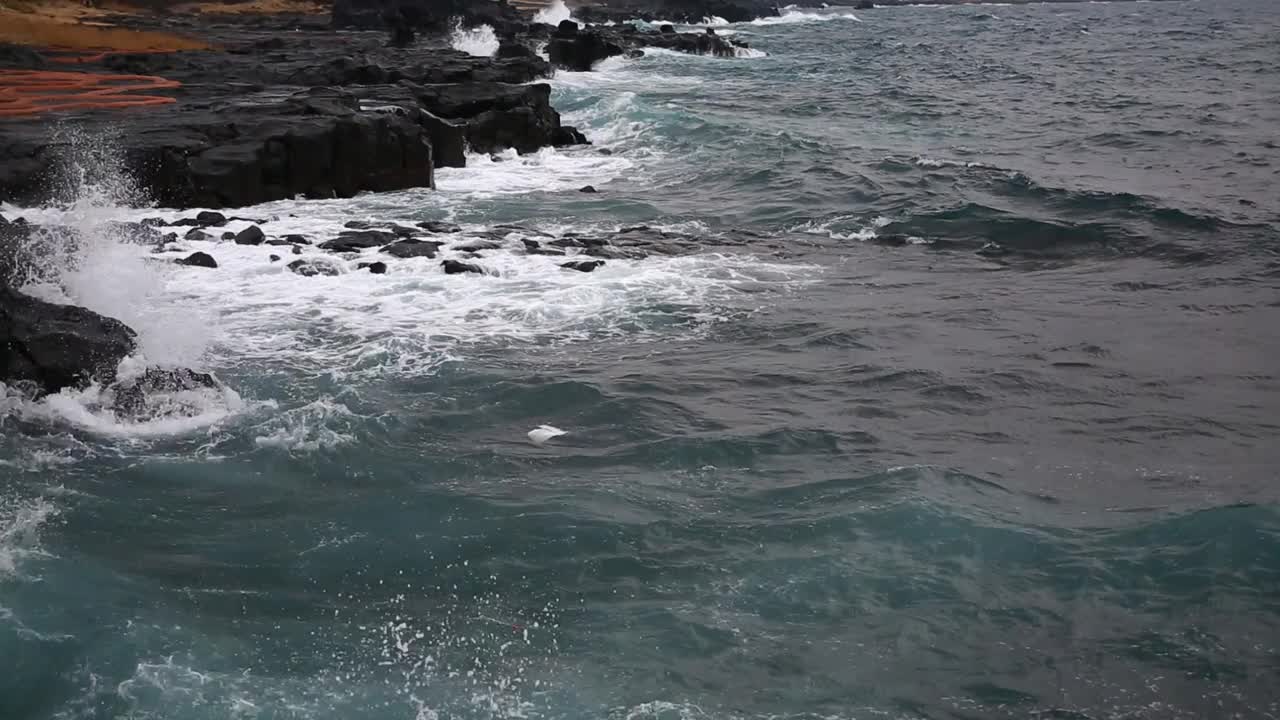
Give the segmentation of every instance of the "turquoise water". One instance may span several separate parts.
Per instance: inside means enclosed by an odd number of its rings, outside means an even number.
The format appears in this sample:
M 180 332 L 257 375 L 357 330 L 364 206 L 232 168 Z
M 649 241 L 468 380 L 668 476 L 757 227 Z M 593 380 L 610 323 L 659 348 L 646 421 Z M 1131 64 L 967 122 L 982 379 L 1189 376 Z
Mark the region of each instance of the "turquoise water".
M 1280 255 L 1275 47 L 1280 11 L 1266 3 L 1169 2 L 805 11 L 772 24 L 726 26 L 767 55 L 723 60 L 658 54 L 554 79 L 556 106 L 597 142 L 593 149 L 473 160 L 470 169 L 441 172 L 440 190 L 254 207 L 269 233 L 333 233 L 346 220 L 459 222 L 468 238 L 514 221 L 532 232 L 599 234 L 641 223 L 668 233 L 646 259 L 616 260 L 588 276 L 506 247 L 479 258 L 495 277 L 442 276 L 434 263 L 402 260 L 387 273 L 301 279 L 268 262 L 269 249 L 208 243 L 219 270 L 163 269 L 111 234 L 109 220 L 185 213 L 117 208 L 111 191 L 91 188 L 77 208 L 20 211 L 73 225 L 82 236 L 79 268 L 59 270 L 60 292 L 139 327 L 147 359 L 213 369 L 233 392 L 178 400 L 179 418 L 138 422 L 104 413 L 90 391 L 33 403 L 9 392 L 0 410 L 0 718 L 627 718 L 1267 718 L 1280 714 L 1280 499 L 1278 488 Z M 567 433 L 538 445 L 526 433 L 546 423 Z

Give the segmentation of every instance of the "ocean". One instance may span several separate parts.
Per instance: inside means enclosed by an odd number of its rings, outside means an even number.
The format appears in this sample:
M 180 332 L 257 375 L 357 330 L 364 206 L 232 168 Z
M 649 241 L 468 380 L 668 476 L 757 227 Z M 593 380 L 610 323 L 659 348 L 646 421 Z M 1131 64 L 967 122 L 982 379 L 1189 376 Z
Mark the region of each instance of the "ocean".
M 443 275 L 436 259 L 397 260 L 380 276 L 342 260 L 337 277 L 298 277 L 267 257 L 280 248 L 199 241 L 221 268 L 175 268 L 121 237 L 112 221 L 188 217 L 192 211 L 127 208 L 128 184 L 97 151 L 69 158 L 84 180 L 76 204 L 0 211 L 75 228 L 31 291 L 74 301 L 132 324 L 148 362 L 214 371 L 228 389 L 174 395 L 171 416 L 134 422 L 104 411 L 93 388 L 32 401 L 10 390 L 0 396 L 0 719 L 241 719 L 820 720 L 890 718 L 1276 718 L 1280 713 L 1280 97 L 1280 4 L 1200 1 L 784 10 L 781 17 L 715 28 L 751 42 L 752 52 L 724 59 L 655 53 L 553 78 L 553 103 L 595 146 L 471 159 L 469 168 L 441 170 L 437 188 L 237 209 L 270 233 L 331 237 L 348 221 L 458 223 L 458 237 L 501 240 L 477 260 L 491 275 Z M 563 270 L 560 257 L 525 254 L 521 239 L 601 234 L 646 225 L 647 257 L 611 259 L 592 274 Z M 454 39 L 483 53 L 494 37 L 479 30 Z

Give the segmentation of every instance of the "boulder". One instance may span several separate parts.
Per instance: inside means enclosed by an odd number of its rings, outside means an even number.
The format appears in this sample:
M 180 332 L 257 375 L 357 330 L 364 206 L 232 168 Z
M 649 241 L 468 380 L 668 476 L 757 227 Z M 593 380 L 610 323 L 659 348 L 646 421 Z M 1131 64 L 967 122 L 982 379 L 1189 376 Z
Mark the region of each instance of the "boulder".
M 353 252 L 375 247 L 380 247 L 396 241 L 397 237 L 394 233 L 377 230 L 364 230 L 360 231 L 343 231 L 338 238 L 321 243 L 317 248 L 337 252 Z
M 597 194 L 598 190 L 592 185 L 588 185 L 579 189 L 579 193 L 592 194 Z
M 433 259 L 439 249 L 444 243 L 432 241 L 426 241 L 414 239 L 406 239 L 383 247 L 381 251 L 398 258 L 405 259 L 417 257 L 424 257 Z
M 593 260 L 589 261 L 575 261 L 561 264 L 561 267 L 582 272 L 592 272 L 605 264 L 606 260 Z
M 263 243 L 265 239 L 265 233 L 256 225 L 252 225 L 236 234 L 234 238 L 234 242 L 239 245 L 259 245 Z
M 197 214 L 196 220 L 202 227 L 220 227 L 226 224 L 227 218 L 221 213 L 210 211 L 203 211 Z
M 484 274 L 484 270 L 479 266 L 454 260 L 443 260 L 441 265 L 446 275 L 469 273 L 480 274 Z
M 111 404 L 112 411 L 118 415 L 130 416 L 151 415 L 156 414 L 151 406 L 155 395 L 221 388 L 220 383 L 210 374 L 193 371 L 189 369 L 171 369 L 147 368 L 142 375 L 115 383 L 109 389 L 113 397 Z M 155 404 L 168 409 L 166 400 L 160 398 Z
M 461 227 L 455 224 L 439 221 L 430 220 L 420 222 L 415 225 L 420 228 L 435 234 L 452 234 L 461 232 Z
M 358 269 L 368 269 L 371 274 L 385 274 L 387 271 L 387 266 L 384 262 L 360 263 L 357 265 Z
M 194 267 L 217 268 L 218 264 L 213 257 L 203 252 L 195 252 L 188 256 L 175 260 L 175 264 Z
M 77 306 L 54 304 L 30 296 L 0 283 L 0 382 L 29 384 L 41 393 L 55 393 L 64 388 L 84 386 L 90 382 L 108 383 L 114 380 L 119 362 L 135 350 L 135 333 L 122 322 Z

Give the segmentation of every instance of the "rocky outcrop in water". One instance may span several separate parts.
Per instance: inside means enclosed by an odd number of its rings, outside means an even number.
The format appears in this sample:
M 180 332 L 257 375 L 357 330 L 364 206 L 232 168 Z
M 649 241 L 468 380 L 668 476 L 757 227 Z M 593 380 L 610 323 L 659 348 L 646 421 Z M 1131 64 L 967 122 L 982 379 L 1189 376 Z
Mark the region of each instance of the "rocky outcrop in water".
M 0 284 L 0 381 L 10 385 L 21 383 L 32 386 L 39 394 L 59 392 L 62 388 L 83 386 L 93 381 L 107 383 L 113 380 L 120 361 L 134 351 L 136 334 L 123 323 L 80 307 L 51 303 L 30 296 L 4 284 Z

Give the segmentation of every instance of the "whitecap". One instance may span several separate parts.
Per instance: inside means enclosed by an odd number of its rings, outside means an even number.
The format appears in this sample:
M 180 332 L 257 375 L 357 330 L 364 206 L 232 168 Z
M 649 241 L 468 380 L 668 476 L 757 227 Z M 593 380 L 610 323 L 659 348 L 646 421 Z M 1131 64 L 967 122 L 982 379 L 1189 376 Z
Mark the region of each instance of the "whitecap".
M 455 24 L 450 37 L 452 47 L 456 49 L 478 57 L 492 57 L 498 51 L 499 43 L 493 28 L 486 24 L 469 29 L 464 29 L 460 21 Z

